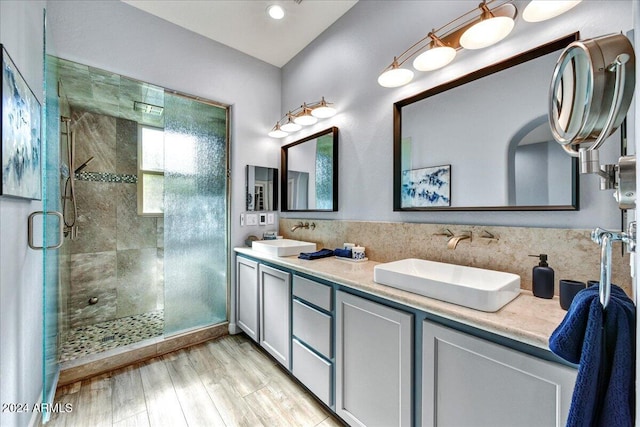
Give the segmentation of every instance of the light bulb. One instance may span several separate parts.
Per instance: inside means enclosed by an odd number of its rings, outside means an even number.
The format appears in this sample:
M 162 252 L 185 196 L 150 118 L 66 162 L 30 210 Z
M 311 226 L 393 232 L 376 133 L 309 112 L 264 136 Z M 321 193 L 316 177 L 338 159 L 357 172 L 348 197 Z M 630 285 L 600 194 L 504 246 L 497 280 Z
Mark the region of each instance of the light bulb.
M 456 57 L 456 51 L 454 48 L 446 46 L 437 46 L 425 51 L 413 60 L 413 66 L 416 70 L 423 71 L 429 71 L 438 69 L 443 67 L 450 63 Z
M 271 5 L 267 8 L 267 12 L 271 18 L 275 20 L 279 20 L 283 18 L 285 16 L 285 12 L 283 8 L 279 5 L 275 4 Z
M 381 74 L 378 79 L 378 82 L 381 86 L 390 88 L 402 86 L 410 82 L 413 78 L 414 73 L 410 70 L 401 68 L 393 68 L 386 71 Z
M 323 97 L 321 101 L 319 106 L 315 108 L 310 113 L 315 117 L 322 119 L 328 118 L 334 116 L 337 112 L 335 108 L 329 107 Z
M 562 0 L 550 1 L 532 0 L 526 7 L 523 13 L 523 19 L 528 22 L 539 22 L 553 18 L 566 12 L 581 2 L 581 0 L 561 1 Z
M 301 129 L 302 128 L 300 125 L 290 121 L 285 124 L 281 126 L 281 128 L 283 131 L 290 132 L 295 132 Z
M 299 125 L 304 126 L 312 125 L 316 123 L 317 123 L 318 119 L 310 114 L 309 113 L 309 109 L 305 108 L 302 115 L 298 116 L 294 119 L 294 122 Z
M 513 19 L 505 16 L 498 16 L 482 20 L 469 28 L 462 35 L 460 39 L 460 44 L 463 48 L 472 50 L 484 48 L 493 45 L 506 37 L 512 30 L 515 24 Z
M 273 130 L 268 133 L 268 136 L 275 138 L 282 138 L 288 136 L 288 133 L 282 130 L 279 123 L 277 123 L 273 129 Z

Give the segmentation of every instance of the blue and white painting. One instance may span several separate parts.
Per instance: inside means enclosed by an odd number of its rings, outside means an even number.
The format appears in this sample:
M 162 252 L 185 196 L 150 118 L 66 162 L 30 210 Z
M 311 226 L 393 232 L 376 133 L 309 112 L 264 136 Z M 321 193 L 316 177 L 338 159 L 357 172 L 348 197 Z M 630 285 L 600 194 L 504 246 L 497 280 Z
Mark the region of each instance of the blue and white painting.
M 451 169 L 451 165 L 440 166 L 408 170 L 402 171 L 402 188 L 401 203 L 403 208 L 422 207 L 443 207 L 450 206 L 451 202 L 450 195 Z
M 2 46 L 2 120 L 1 124 L 2 134 L 2 182 L 0 194 L 4 196 L 12 196 L 30 199 L 41 199 L 41 106 L 4 48 Z

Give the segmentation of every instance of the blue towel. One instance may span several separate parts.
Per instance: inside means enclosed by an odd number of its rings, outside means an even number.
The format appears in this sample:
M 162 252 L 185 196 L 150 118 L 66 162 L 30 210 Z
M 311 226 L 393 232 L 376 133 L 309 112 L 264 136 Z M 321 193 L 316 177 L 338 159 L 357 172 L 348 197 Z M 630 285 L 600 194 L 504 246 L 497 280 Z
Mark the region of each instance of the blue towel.
M 565 318 L 551 336 L 549 342 L 550 349 L 560 357 L 572 363 L 579 364 L 578 372 L 567 422 L 567 427 L 605 427 L 634 426 L 635 411 L 635 305 L 618 286 L 612 285 L 611 297 L 606 309 L 603 310 L 599 300 L 599 286 L 593 286 L 580 291 L 574 299 Z
M 352 258 L 352 250 L 350 249 L 340 249 L 338 248 L 334 250 L 335 257 L 336 256 L 346 258 Z
M 322 249 L 316 252 L 310 253 L 300 253 L 298 257 L 299 259 L 312 260 L 333 256 L 335 254 L 334 253 L 331 249 Z

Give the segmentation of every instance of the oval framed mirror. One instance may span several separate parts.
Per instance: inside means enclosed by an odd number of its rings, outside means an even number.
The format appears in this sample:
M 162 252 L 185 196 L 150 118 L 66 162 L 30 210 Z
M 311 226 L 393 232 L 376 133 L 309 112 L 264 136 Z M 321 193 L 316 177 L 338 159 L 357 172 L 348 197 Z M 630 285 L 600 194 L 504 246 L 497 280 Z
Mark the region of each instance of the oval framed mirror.
M 577 32 L 430 89 L 394 103 L 394 211 L 421 211 L 440 210 L 463 211 L 498 211 L 577 210 L 579 206 L 579 181 L 576 159 L 569 157 L 555 141 L 548 124 L 549 77 L 562 50 L 579 38 Z
M 338 127 L 332 127 L 281 147 L 281 212 L 307 212 L 338 211 Z

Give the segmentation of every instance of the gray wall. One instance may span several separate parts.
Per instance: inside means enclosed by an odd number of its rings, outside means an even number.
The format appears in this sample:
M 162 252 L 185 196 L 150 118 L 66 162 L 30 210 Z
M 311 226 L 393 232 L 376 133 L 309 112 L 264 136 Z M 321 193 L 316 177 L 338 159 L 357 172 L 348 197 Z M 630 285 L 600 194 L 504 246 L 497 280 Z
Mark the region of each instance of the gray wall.
M 27 218 L 30 213 L 42 209 L 41 202 L 0 197 L 0 403 L 27 403 L 31 406 L 38 401 L 42 388 L 42 254 L 28 248 L 26 239 Z M 43 10 L 45 5 L 43 1 L 4 1 L 0 2 L 0 40 L 33 91 L 42 104 L 43 98 Z M 31 413 L 18 414 L 1 411 L 0 416 L 0 425 L 8 427 L 28 424 Z
M 611 199 L 611 192 L 599 192 L 597 176 L 584 176 L 581 180 L 581 210 L 577 212 L 510 212 L 494 213 L 472 212 L 394 213 L 392 200 L 393 146 L 392 134 L 393 126 L 392 103 L 545 43 L 579 30 L 582 38 L 630 30 L 632 1 L 585 1 L 565 15 L 542 23 L 526 23 L 519 15 L 513 33 L 498 45 L 478 51 L 461 51 L 453 63 L 441 70 L 429 73 L 417 72 L 414 81 L 407 86 L 395 89 L 383 88 L 377 84 L 377 77 L 393 58 L 426 34 L 429 28 L 436 28 L 477 6 L 477 0 L 451 1 L 390 1 L 368 0 L 360 2 L 283 68 L 282 106 L 284 110 L 322 96 L 335 103 L 339 111 L 337 115 L 282 140 L 285 144 L 333 125 L 340 128 L 340 209 L 339 213 L 283 214 L 283 216 L 334 219 L 529 226 L 561 228 L 620 227 L 620 213 Z M 515 1 L 521 14 L 527 1 Z M 487 114 L 499 124 L 499 119 L 489 111 L 480 114 Z M 550 79 L 552 69 L 540 79 Z

